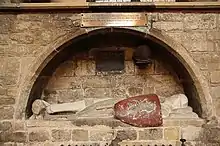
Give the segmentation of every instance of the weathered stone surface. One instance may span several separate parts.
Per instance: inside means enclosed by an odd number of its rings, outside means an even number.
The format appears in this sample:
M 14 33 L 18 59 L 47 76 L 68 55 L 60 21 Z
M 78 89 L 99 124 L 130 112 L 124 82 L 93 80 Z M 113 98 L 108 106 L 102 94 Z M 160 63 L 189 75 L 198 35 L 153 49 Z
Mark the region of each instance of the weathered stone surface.
M 198 29 L 203 30 L 203 29 L 207 30 L 208 29 L 212 29 L 216 28 L 216 19 L 217 19 L 216 17 L 217 15 L 213 13 L 214 14 L 185 14 L 184 21 L 184 23 L 185 29 L 189 29 L 193 30 Z
M 204 133 L 202 132 L 204 132 L 202 128 L 200 127 L 190 126 L 185 127 L 181 128 L 181 134 L 184 139 L 187 139 L 187 141 L 200 141 L 203 137 L 200 136 Z
M 210 76 L 212 84 L 213 83 L 220 83 L 220 71 L 213 71 L 215 72 L 211 72 Z
M 17 76 L 19 74 L 20 64 L 20 59 L 16 57 L 9 57 L 7 58 L 6 59 L 6 65 L 5 68 L 7 77 L 8 76 Z
M 120 101 L 119 102 L 115 104 L 114 109 L 115 113 L 115 117 L 124 122 L 132 125 L 140 127 L 155 126 L 159 126 L 162 124 L 162 120 L 160 108 L 160 103 L 158 98 L 157 95 L 153 94 L 151 95 L 146 95 L 131 97 L 127 99 Z
M 88 130 L 78 129 L 74 130 L 72 132 L 72 140 L 75 141 L 88 141 L 89 137 L 88 139 Z
M 49 132 L 45 130 L 31 130 L 29 133 L 29 141 L 32 142 L 43 142 L 49 140 L 50 138 Z
M 12 127 L 12 126 L 11 122 L 7 121 L 2 121 L 4 122 L 0 122 L 0 131 L 6 131 L 11 129 Z
M 179 135 L 179 131 L 180 131 L 178 127 L 174 127 L 172 128 L 165 128 L 164 131 L 164 139 L 167 140 L 179 140 L 180 139 Z
M 7 91 L 7 89 L 3 87 L 0 86 L 0 95 L 6 95 Z
M 90 105 L 84 109 L 80 111 L 76 114 L 76 117 L 81 118 L 92 118 L 90 117 L 94 118 L 98 118 L 103 117 L 101 118 L 108 117 L 113 117 L 114 115 L 113 108 L 114 104 L 118 102 L 121 99 L 117 99 L 109 98 L 111 99 L 106 98 L 106 99 L 105 98 L 98 100 L 94 102 L 95 103 Z
M 207 141 L 209 142 L 216 143 L 220 143 L 220 128 L 218 127 L 208 127 L 204 129 L 204 135 Z
M 25 131 L 26 129 L 26 125 L 25 121 L 20 120 L 22 121 L 18 120 L 15 120 L 17 121 L 14 121 L 13 128 L 14 131 Z
M 22 143 L 27 141 L 27 133 L 23 132 L 12 132 L 14 133 L 10 132 L 4 132 L 0 133 L 0 141 L 5 142 L 17 142 Z
M 11 105 L 15 103 L 15 99 L 14 98 L 10 98 L 9 96 L 9 98 L 5 97 L 0 97 L 0 105 Z
M 219 31 L 208 31 L 207 34 L 207 39 L 210 40 L 220 40 L 220 35 Z
M 58 93 L 57 95 L 58 99 L 58 103 L 73 102 L 79 99 L 82 99 L 83 95 L 83 90 L 81 89 L 73 89 L 71 90 L 61 90 L 57 91 Z
M 114 137 L 114 131 L 112 130 L 93 130 L 91 131 L 90 132 L 90 140 L 93 141 L 109 141 L 113 139 Z
M 14 108 L 9 106 L 2 106 L 4 107 L 0 107 L 0 120 L 12 119 L 13 117 L 14 112 Z
M 112 79 L 107 76 L 89 76 L 86 78 L 85 79 L 82 85 L 84 89 L 85 88 L 108 88 L 112 86 L 111 84 L 111 80 L 109 79 Z
M 213 45 L 213 46 L 207 46 L 210 45 L 206 39 L 206 33 L 204 32 L 183 32 L 182 42 L 184 46 L 185 46 L 187 50 L 194 52 L 199 51 L 213 51 L 214 49 L 214 43 Z M 213 43 L 214 42 L 211 42 L 209 43 Z
M 77 76 L 90 75 L 95 75 L 95 62 L 90 60 L 86 61 L 88 60 L 79 60 L 81 61 L 77 61 L 77 67 L 75 71 L 75 73 Z
M 10 33 L 10 32 L 12 29 L 13 21 L 15 20 L 16 16 L 17 15 L 9 14 L 3 14 L 5 15 L 0 15 L 0 23 L 1 29 L 0 30 L 0 34 L 5 34 Z M 7 0 L 3 0 L 4 3 L 4 1 L 7 2 Z
M 135 70 L 135 66 L 134 66 L 133 62 L 129 61 L 125 61 L 125 73 L 128 74 L 134 74 Z
M 111 90 L 108 88 L 86 88 L 85 91 L 85 97 L 90 98 L 107 98 L 112 96 L 110 96 L 111 94 Z
M 153 128 L 151 129 L 144 129 L 143 131 L 139 131 L 139 140 L 159 140 L 163 138 L 163 129 L 161 128 Z
M 124 140 L 136 140 L 137 138 L 137 132 L 134 130 L 120 130 L 116 132 L 118 133 L 117 134 L 115 139 L 113 140 L 112 141 L 110 145 L 111 146 L 119 146 L 119 143 Z
M 160 30 L 167 31 L 182 31 L 183 29 L 183 25 L 184 27 L 183 22 L 155 22 L 157 23 L 153 23 L 153 27 Z
M 58 130 L 54 129 L 53 131 L 52 129 L 52 141 L 55 142 L 53 141 L 58 142 L 63 141 L 67 142 L 67 141 L 71 140 L 71 134 L 70 130 Z
M 126 93 L 126 89 L 123 87 L 119 88 L 121 87 L 118 88 L 112 88 L 112 92 L 111 90 L 112 94 L 112 97 L 115 98 L 122 98 L 120 99 L 125 98 L 126 94 L 128 98 L 128 95 Z
M 144 94 L 143 93 L 143 89 L 138 87 L 130 87 L 126 90 L 128 90 L 128 95 L 131 96 L 136 96 Z
M 215 86 L 217 87 L 211 87 L 211 94 L 215 99 L 220 97 L 220 86 Z
M 159 13 L 158 16 L 158 20 L 161 21 L 172 21 L 170 22 L 177 21 L 183 21 L 184 15 L 183 13 Z
M 75 70 L 76 66 L 75 62 L 69 61 L 67 61 L 63 63 L 56 69 L 55 74 L 55 76 L 62 77 L 71 77 L 75 75 Z

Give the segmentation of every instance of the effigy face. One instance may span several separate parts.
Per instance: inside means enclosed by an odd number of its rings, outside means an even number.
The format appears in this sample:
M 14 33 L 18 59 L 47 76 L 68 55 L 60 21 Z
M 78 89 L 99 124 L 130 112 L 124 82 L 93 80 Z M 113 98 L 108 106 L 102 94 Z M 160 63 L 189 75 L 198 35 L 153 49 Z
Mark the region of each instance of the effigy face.
M 121 120 L 121 121 L 134 126 L 143 127 L 147 127 L 158 126 L 162 125 L 162 121 L 161 110 L 160 102 L 158 96 L 154 94 L 149 94 L 151 95 L 144 95 L 132 97 L 122 100 L 115 104 L 114 108 L 115 116 L 117 119 Z

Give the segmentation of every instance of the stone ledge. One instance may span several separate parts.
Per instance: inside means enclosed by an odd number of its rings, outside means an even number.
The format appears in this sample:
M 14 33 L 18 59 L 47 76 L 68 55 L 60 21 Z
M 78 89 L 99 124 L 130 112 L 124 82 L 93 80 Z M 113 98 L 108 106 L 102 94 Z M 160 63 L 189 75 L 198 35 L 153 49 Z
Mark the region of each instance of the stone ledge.
M 51 121 L 49 120 L 27 120 L 26 123 L 27 127 L 64 127 L 62 128 L 69 127 L 74 128 L 82 126 L 91 126 L 102 125 L 114 128 L 117 127 L 125 127 L 129 128 L 133 127 L 133 126 L 126 124 L 116 119 L 112 118 L 100 118 L 98 119 L 94 118 L 89 118 L 87 119 L 80 119 L 62 120 Z M 189 125 L 197 127 L 201 127 L 204 123 L 205 125 L 205 120 L 203 119 L 164 119 L 163 122 L 163 126 L 160 127 L 162 127 L 183 126 L 183 127 Z M 148 128 L 153 128 L 151 127 L 145 127 Z M 136 128 L 138 128 L 137 126 Z
M 96 7 L 100 11 L 100 8 L 105 8 L 101 10 L 102 11 L 106 11 L 106 9 L 110 9 L 119 8 L 121 9 L 122 12 L 124 7 L 126 12 L 128 7 L 131 9 L 138 11 L 137 7 L 138 8 L 140 8 L 148 10 L 155 9 L 172 9 L 170 10 L 177 9 L 187 9 L 194 10 L 198 9 L 207 10 L 216 9 L 216 11 L 220 11 L 220 3 L 218 2 L 145 2 L 114 2 L 104 2 L 100 3 L 96 2 L 75 1 L 77 2 L 65 3 L 21 3 L 1 4 L 0 7 L 0 11 L 5 11 L 10 10 L 14 11 L 19 10 L 19 11 L 24 10 L 52 10 L 61 10 L 84 9 L 88 9 L 88 10 L 92 7 L 94 12 Z

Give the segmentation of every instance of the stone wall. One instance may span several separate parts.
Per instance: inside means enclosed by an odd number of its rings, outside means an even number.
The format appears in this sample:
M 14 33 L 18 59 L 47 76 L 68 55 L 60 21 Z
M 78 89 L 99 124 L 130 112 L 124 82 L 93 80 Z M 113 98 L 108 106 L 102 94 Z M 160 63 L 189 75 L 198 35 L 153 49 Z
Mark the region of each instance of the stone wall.
M 33 121 L 26 119 L 22 116 L 18 119 L 16 112 L 20 111 L 19 102 L 26 98 L 22 93 L 26 84 L 27 78 L 34 79 L 34 74 L 38 74 L 37 70 L 33 70 L 32 66 L 43 63 L 42 56 L 48 52 L 48 48 L 52 50 L 57 46 L 62 45 L 61 39 L 68 40 L 70 36 L 76 36 L 86 31 L 79 28 L 79 15 L 70 13 L 51 14 L 43 13 L 37 13 L 35 14 L 1 14 L 0 17 L 0 97 L 0 137 L 1 145 L 63 145 L 73 145 L 77 140 L 97 143 L 101 141 L 106 144 L 106 140 L 102 139 L 98 139 L 100 134 L 98 131 L 103 130 L 98 126 L 78 126 L 66 121 Z M 149 15 L 156 19 L 152 26 L 159 30 L 186 48 L 188 53 L 192 58 L 198 67 L 208 83 L 211 92 L 214 111 L 218 120 L 220 116 L 220 54 L 220 15 L 217 13 L 154 13 Z M 135 129 L 135 132 L 124 132 L 125 128 L 120 132 L 111 132 L 116 130 L 110 126 L 102 129 L 108 131 L 101 134 L 106 136 L 107 141 L 113 139 L 117 142 L 121 140 L 120 135 L 126 135 L 125 139 L 130 139 L 129 146 L 134 142 L 141 145 L 144 140 L 150 142 L 152 137 L 148 133 L 156 133 L 158 139 L 162 139 L 169 142 L 177 142 L 180 137 L 180 132 L 189 131 L 193 129 L 189 126 L 195 126 L 193 132 L 197 132 L 198 138 L 192 138 L 189 132 L 183 137 L 193 144 L 202 145 L 201 142 L 205 145 L 218 145 L 220 141 L 217 119 L 209 120 L 207 124 L 201 126 L 197 120 L 196 124 L 187 123 L 182 130 L 179 121 L 172 123 L 166 128 L 165 122 L 163 127 L 153 128 L 154 130 L 150 128 L 138 128 L 130 127 L 128 130 Z M 95 132 L 87 131 L 88 129 L 95 130 Z M 120 143 L 126 145 L 127 141 Z M 206 132 L 200 132 L 201 129 Z M 60 78 L 62 73 L 59 73 Z M 27 105 L 25 100 L 24 105 Z M 77 133 L 79 135 L 73 136 Z
M 94 98 L 123 98 L 145 94 L 155 93 L 160 96 L 164 97 L 168 97 L 180 93 L 184 93 L 181 85 L 179 80 L 170 68 L 172 67 L 167 64 L 165 64 L 156 60 L 147 68 L 143 70 L 138 69 L 138 67 L 134 65 L 132 59 L 125 56 L 126 59 L 125 64 L 125 68 L 121 74 L 113 74 L 105 75 L 101 74 L 96 71 L 95 63 L 94 59 L 90 60 L 84 57 L 84 60 L 77 58 L 71 57 L 75 59 L 65 61 L 59 66 L 54 73 L 44 91 L 42 98 L 50 103 L 62 103 L 73 102 L 85 99 Z

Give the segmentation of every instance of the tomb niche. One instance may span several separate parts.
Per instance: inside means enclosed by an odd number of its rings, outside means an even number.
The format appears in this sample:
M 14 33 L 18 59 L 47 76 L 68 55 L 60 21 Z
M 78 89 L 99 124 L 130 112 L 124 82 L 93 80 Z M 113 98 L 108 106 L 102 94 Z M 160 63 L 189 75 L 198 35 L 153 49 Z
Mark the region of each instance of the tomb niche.
M 82 97 L 73 102 L 55 103 L 44 100 L 44 96 L 42 99 L 36 99 L 32 104 L 32 111 L 33 115 L 29 119 L 59 119 L 70 120 L 74 119 L 107 118 L 116 119 L 131 125 L 140 127 L 157 126 L 161 126 L 163 120 L 168 118 L 173 119 L 199 118 L 199 117 L 188 104 L 188 98 L 183 93 L 175 94 L 171 96 L 166 97 L 154 94 L 150 94 L 150 91 L 149 94 L 142 94 L 138 93 L 134 96 L 130 96 L 125 93 L 121 93 L 120 98 L 108 97 L 103 96 L 102 98 L 98 98 Z M 79 54 L 74 57 L 78 58 L 89 58 L 89 62 L 95 62 L 94 73 L 92 77 L 96 76 L 100 77 L 107 76 L 105 77 L 123 76 L 126 72 L 125 62 L 127 48 L 119 47 L 107 47 L 99 49 L 96 48 L 89 51 L 88 56 L 84 56 L 85 54 Z M 146 45 L 140 45 L 130 52 L 130 62 L 138 71 L 149 69 L 152 65 L 154 61 L 150 47 Z M 81 78 L 85 78 L 85 76 L 81 76 Z M 72 75 L 76 77 L 76 74 Z M 144 75 L 147 76 L 147 73 Z

